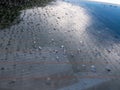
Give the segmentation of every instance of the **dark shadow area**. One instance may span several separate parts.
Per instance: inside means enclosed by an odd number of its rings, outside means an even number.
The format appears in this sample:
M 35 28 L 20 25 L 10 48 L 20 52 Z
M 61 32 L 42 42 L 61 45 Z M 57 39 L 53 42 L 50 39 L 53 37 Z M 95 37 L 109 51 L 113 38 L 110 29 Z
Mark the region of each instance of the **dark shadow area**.
M 29 0 L 31 1 L 25 0 L 27 1 L 23 0 L 13 0 L 5 1 L 7 0 L 3 0 L 1 1 L 0 2 L 0 29 L 3 29 L 9 27 L 9 26 L 20 22 L 20 20 L 14 20 L 18 18 L 16 17 L 19 17 L 20 13 L 20 10 L 23 10 L 28 8 L 37 7 L 43 7 L 50 3 L 50 2 L 54 0 Z

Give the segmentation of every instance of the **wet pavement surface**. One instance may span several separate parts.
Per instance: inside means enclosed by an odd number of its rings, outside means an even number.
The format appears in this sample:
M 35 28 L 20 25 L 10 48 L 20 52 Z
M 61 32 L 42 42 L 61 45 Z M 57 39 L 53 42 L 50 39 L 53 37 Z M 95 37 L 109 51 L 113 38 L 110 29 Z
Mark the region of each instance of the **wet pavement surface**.
M 119 18 L 120 12 L 120 5 L 110 5 L 112 4 L 94 2 L 75 0 L 58 0 L 56 1 L 52 1 L 44 3 L 43 5 L 38 2 L 33 4 L 27 5 L 29 7 L 21 6 L 25 8 L 15 7 L 10 7 L 13 8 L 4 13 L 5 10 L 2 8 L 1 12 L 2 12 L 1 16 L 0 27 L 0 90 L 120 90 L 120 80 L 119 82 L 120 75 L 120 29 L 120 16 Z

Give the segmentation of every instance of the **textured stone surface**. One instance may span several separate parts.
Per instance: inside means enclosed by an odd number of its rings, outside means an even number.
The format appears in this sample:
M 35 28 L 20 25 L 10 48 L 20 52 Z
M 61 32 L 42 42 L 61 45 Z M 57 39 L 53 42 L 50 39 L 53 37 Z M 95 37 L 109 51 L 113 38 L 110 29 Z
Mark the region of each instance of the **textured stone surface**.
M 99 89 L 99 87 L 104 87 L 99 90 L 111 90 L 109 89 L 111 86 L 115 90 L 119 90 L 119 86 L 120 66 L 120 50 L 119 39 L 120 41 L 119 30 L 120 26 L 119 25 L 120 17 L 118 17 L 120 8 L 119 6 L 112 6 L 112 7 L 107 4 L 92 2 L 85 2 L 77 0 L 58 0 L 58 1 L 47 4 L 44 7 L 36 6 L 23 9 L 18 9 L 18 14 L 9 25 L 4 27 L 0 29 L 0 90 L 87 90 L 92 90 L 95 88 Z M 3 18 L 0 23 L 4 22 Z M 111 19 L 112 16 L 115 19 Z M 111 83 L 113 79 L 113 84 Z M 106 87 L 110 86 L 109 88 Z

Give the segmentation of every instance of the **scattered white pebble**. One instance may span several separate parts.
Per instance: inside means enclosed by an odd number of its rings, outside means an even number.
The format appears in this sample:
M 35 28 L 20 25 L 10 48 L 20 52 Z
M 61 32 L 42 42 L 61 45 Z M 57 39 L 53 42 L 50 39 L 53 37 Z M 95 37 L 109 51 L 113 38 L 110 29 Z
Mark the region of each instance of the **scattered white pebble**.
M 37 41 L 34 41 L 34 45 L 36 42 Z
M 61 48 L 64 48 L 64 45 L 61 45 Z
M 56 59 L 59 60 L 59 57 L 57 55 Z
M 83 63 L 82 67 L 86 67 L 85 63 L 84 65 Z
M 93 64 L 91 67 L 91 71 L 94 72 L 96 72 L 96 68 Z
M 50 81 L 52 79 L 49 77 L 47 77 L 47 81 Z
M 80 43 L 83 43 L 83 41 L 80 41 Z
M 58 53 L 58 50 L 53 51 L 56 53 Z
M 52 42 L 54 42 L 54 39 L 51 39 Z
M 74 57 L 74 54 L 72 52 L 71 57 Z
M 37 47 L 40 49 L 38 50 L 42 50 L 42 47 L 41 46 Z
M 81 49 L 78 49 L 78 53 L 82 52 L 81 51 Z

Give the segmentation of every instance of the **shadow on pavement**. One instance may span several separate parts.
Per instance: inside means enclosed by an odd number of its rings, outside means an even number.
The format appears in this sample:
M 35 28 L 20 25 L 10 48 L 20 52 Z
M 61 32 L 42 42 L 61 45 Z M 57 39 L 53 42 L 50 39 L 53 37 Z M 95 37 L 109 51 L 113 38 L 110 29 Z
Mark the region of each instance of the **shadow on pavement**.
M 0 1 L 0 29 L 3 29 L 9 27 L 9 26 L 20 22 L 20 20 L 15 20 L 19 17 L 20 13 L 20 10 L 25 10 L 23 9 L 31 8 L 36 6 L 39 7 L 43 7 L 50 3 L 50 2 L 54 0 L 35 0 L 25 1 L 21 0 L 23 1 L 17 0 L 19 1 L 13 0 L 10 1 L 12 2 L 9 1 L 5 2 L 5 0 L 4 1 Z

